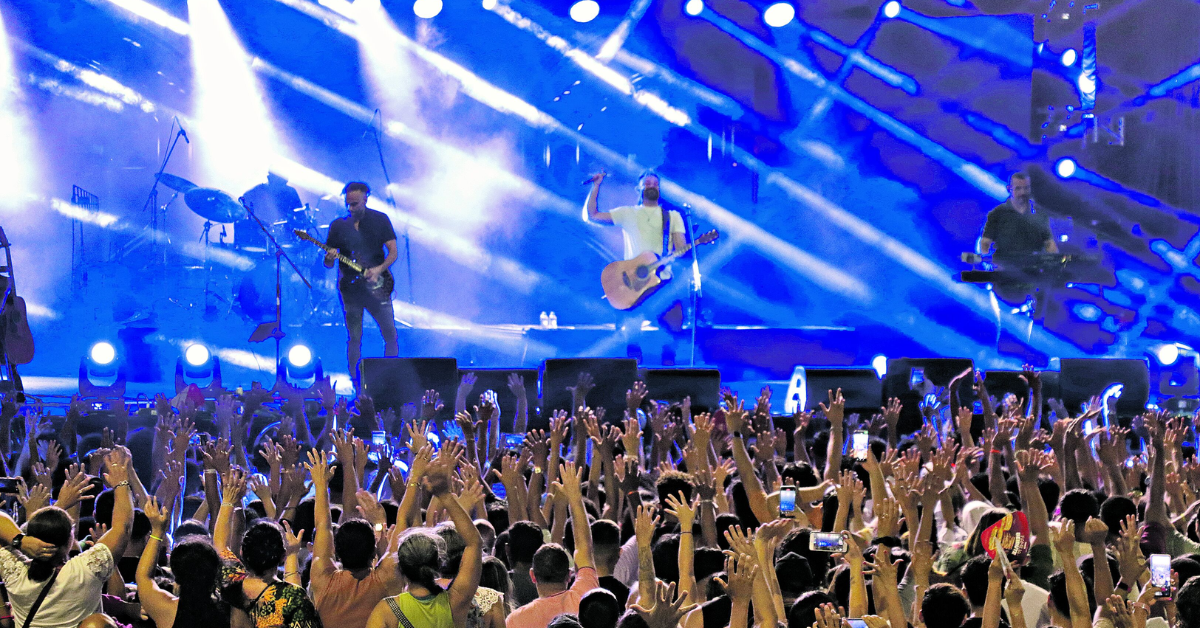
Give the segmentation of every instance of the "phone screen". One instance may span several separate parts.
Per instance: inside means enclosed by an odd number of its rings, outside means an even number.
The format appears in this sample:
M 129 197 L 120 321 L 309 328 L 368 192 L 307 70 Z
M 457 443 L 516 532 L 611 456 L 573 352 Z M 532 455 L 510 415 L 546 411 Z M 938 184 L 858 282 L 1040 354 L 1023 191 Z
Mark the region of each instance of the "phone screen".
M 909 383 L 911 389 L 916 389 L 925 382 L 924 367 L 911 367 L 910 381 Z
M 842 537 L 839 533 L 814 532 L 810 534 L 810 550 L 814 551 L 831 552 L 844 552 L 846 549 L 845 543 Z
M 855 618 L 847 618 L 845 621 L 849 624 L 850 628 L 866 628 L 867 626 L 863 619 Z
M 14 494 L 18 492 L 18 485 L 16 477 L 0 477 L 0 493 L 12 493 Z
M 864 460 L 867 458 L 869 443 L 869 433 L 864 430 L 853 432 L 852 441 L 852 447 L 853 457 L 858 460 Z
M 786 486 L 780 490 L 780 501 L 779 510 L 782 515 L 789 515 L 794 512 L 796 500 L 796 491 L 794 487 Z
M 1161 598 L 1172 598 L 1171 581 L 1171 556 L 1167 554 L 1151 554 L 1149 561 L 1151 576 L 1150 582 L 1153 586 L 1158 587 L 1161 591 L 1155 596 Z
M 503 434 L 502 441 L 504 449 L 511 451 L 520 451 L 525 438 L 525 434 L 517 433 L 511 434 Z
M 378 462 L 382 452 L 387 448 L 387 433 L 384 431 L 372 431 L 371 447 L 367 458 L 373 462 Z
M 984 413 L 982 402 L 977 399 L 974 401 L 973 408 L 973 414 L 979 415 Z

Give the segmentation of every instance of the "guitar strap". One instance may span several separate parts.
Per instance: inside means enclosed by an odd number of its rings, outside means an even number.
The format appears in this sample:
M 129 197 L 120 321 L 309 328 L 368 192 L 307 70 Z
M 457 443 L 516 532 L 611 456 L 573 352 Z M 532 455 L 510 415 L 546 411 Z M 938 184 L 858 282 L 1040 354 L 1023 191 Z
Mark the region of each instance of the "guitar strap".
M 661 207 L 662 214 L 663 236 L 662 256 L 664 257 L 670 254 L 670 229 L 669 210 L 664 206 Z

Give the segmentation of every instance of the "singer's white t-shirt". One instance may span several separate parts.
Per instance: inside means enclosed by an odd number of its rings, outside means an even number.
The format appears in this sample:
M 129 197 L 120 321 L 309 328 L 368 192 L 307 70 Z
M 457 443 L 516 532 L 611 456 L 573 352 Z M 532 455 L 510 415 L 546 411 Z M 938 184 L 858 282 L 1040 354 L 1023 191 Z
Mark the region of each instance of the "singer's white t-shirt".
M 663 247 L 662 207 L 658 206 L 627 206 L 614 209 L 609 212 L 614 223 L 622 229 L 624 236 L 625 260 L 633 259 L 647 250 L 661 256 Z M 679 212 L 670 209 L 670 233 L 685 233 L 683 219 Z

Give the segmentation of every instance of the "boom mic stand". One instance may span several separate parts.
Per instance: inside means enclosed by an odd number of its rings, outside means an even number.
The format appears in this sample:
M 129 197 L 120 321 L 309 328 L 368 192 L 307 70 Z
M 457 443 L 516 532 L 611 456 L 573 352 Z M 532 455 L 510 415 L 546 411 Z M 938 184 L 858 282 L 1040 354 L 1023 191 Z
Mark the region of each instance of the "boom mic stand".
M 181 137 L 190 144 L 185 132 L 177 117 L 173 117 L 171 130 L 174 130 L 179 123 L 179 128 L 173 137 L 159 170 L 155 175 L 153 184 L 143 208 L 143 212 L 148 209 L 152 210 L 151 219 L 151 229 L 157 232 L 159 227 L 158 222 L 158 187 L 161 177 L 170 161 L 178 141 Z M 156 258 L 159 246 L 157 237 L 152 239 L 151 245 L 155 251 Z
M 244 197 L 238 199 L 248 213 L 254 220 L 271 243 L 275 251 L 275 320 L 262 323 L 257 327 L 247 341 L 256 343 L 264 341 L 268 338 L 275 338 L 275 361 L 277 369 L 281 358 L 280 343 L 281 339 L 286 335 L 282 330 L 281 259 L 285 259 L 293 269 L 308 289 L 313 290 L 311 285 L 294 262 L 284 251 L 274 236 L 252 209 L 252 203 L 247 202 Z
M 691 305 L 691 341 L 690 366 L 695 366 L 696 351 L 697 323 L 698 312 L 700 305 L 700 299 L 702 295 L 701 274 L 698 259 L 698 247 L 694 246 L 694 235 L 695 231 L 694 218 L 691 206 L 683 203 L 685 233 L 688 243 L 693 245 L 690 251 L 692 258 L 692 275 L 690 295 Z
M 370 130 L 375 142 L 382 171 L 385 178 L 387 195 L 389 206 L 396 210 L 397 206 L 391 186 L 390 177 L 387 170 L 382 148 L 381 133 L 383 121 L 380 110 L 376 109 L 371 121 Z M 409 231 L 411 220 L 406 216 L 403 229 L 404 249 L 408 286 L 409 305 L 415 305 L 412 263 Z M 375 116 L 380 118 L 378 131 L 375 126 Z

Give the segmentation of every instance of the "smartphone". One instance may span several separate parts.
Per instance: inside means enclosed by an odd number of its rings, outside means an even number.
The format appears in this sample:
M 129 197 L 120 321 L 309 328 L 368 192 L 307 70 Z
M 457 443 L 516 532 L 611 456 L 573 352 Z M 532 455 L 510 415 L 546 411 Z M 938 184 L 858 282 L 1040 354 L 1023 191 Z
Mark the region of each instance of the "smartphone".
M 524 444 L 525 434 L 521 433 L 512 433 L 510 434 L 503 434 L 501 439 L 503 449 L 510 451 L 519 452 Z
M 796 502 L 796 490 L 794 486 L 783 486 L 780 491 L 780 500 L 779 509 L 781 517 L 790 517 L 795 510 Z
M 368 459 L 373 462 L 379 462 L 381 454 L 385 451 L 388 444 L 387 439 L 387 433 L 384 431 L 372 431 L 371 445 L 368 454 Z
M 982 402 L 976 399 L 973 404 L 973 414 L 977 415 L 981 415 L 984 411 Z
M 925 381 L 924 367 L 912 367 L 911 369 L 909 385 L 910 385 L 910 389 L 917 390 Z
M 1170 599 L 1174 596 L 1171 587 L 1171 556 L 1167 554 L 1152 554 L 1149 558 L 1150 575 L 1150 584 L 1160 589 L 1155 597 L 1162 599 Z
M 497 499 L 506 499 L 506 491 L 505 486 L 501 483 L 493 483 L 491 486 L 493 493 Z
M 848 618 L 844 620 L 849 624 L 850 628 L 867 628 L 867 625 L 863 619 L 857 618 Z
M 868 456 L 869 440 L 869 432 L 865 430 L 854 431 L 852 438 L 852 455 L 857 460 L 866 460 Z
M 14 494 L 18 493 L 18 478 L 14 477 L 0 477 L 0 494 L 8 493 L 10 494 Z
M 810 533 L 809 547 L 810 551 L 815 551 L 835 553 L 843 553 L 847 551 L 847 547 L 845 541 L 840 533 L 818 532 Z

